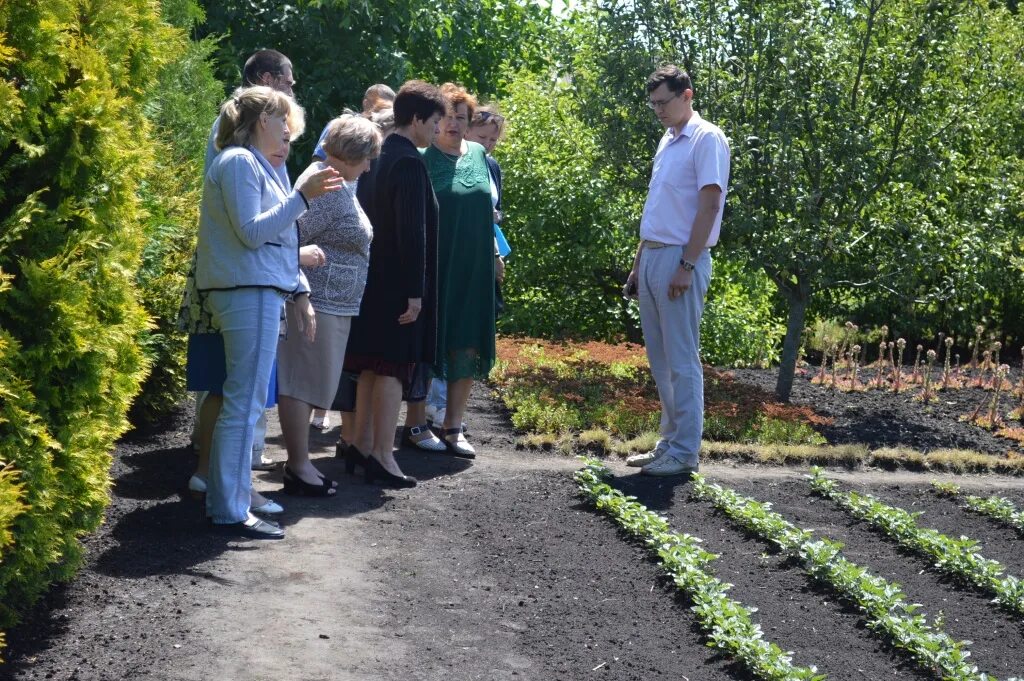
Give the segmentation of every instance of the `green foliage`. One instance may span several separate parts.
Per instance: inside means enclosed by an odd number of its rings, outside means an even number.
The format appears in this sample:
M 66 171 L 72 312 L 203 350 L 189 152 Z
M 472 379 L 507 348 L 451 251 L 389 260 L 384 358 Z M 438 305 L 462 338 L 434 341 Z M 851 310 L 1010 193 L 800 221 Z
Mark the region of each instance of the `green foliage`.
M 500 328 L 504 331 L 543 337 L 614 338 L 622 335 L 639 338 L 637 309 L 622 297 L 621 289 L 636 247 L 636 228 L 644 196 L 615 185 L 610 174 L 611 160 L 604 156 L 595 133 L 581 120 L 575 97 L 567 85 L 521 71 L 510 78 L 509 94 L 502 104 L 508 119 L 506 140 L 496 149 L 504 179 L 503 209 L 507 217 L 503 227 L 513 249 L 504 289 L 507 304 Z
M 704 476 L 696 475 L 693 481 L 692 495 L 697 499 L 710 501 L 738 525 L 771 543 L 787 555 L 799 561 L 813 578 L 829 586 L 857 607 L 865 616 L 870 629 L 887 637 L 893 645 L 906 651 L 924 669 L 930 672 L 938 671 L 943 679 L 955 679 L 965 681 L 994 681 L 990 675 L 981 673 L 969 660 L 968 641 L 955 641 L 936 623 L 929 624 L 917 605 L 906 602 L 900 587 L 868 572 L 865 568 L 846 559 L 841 553 L 841 545 L 829 539 L 815 540 L 812 532 L 798 528 L 770 509 L 770 505 L 739 494 L 720 485 L 708 483 Z
M 901 334 L 927 338 L 942 330 L 960 335 L 981 320 L 1019 339 L 1024 333 L 1024 293 L 1017 284 L 1024 265 L 1021 222 L 1024 217 L 1021 103 L 1024 80 L 1024 24 L 997 3 L 948 3 L 781 0 L 774 3 L 649 0 L 594 0 L 579 9 L 569 25 L 573 50 L 566 66 L 580 102 L 579 114 L 614 170 L 611 180 L 624 191 L 643 193 L 659 129 L 652 116 L 643 117 L 643 82 L 657 64 L 672 61 L 685 67 L 695 79 L 695 107 L 730 136 L 733 154 L 732 180 L 718 260 L 724 250 L 747 267 L 763 269 L 778 286 L 790 313 L 779 391 L 786 398 L 806 314 L 852 319 L 876 327 L 898 321 Z
M 202 172 L 208 135 L 223 93 L 222 85 L 214 78 L 209 60 L 217 45 L 211 38 L 200 42 L 187 41 L 168 63 L 161 68 L 157 78 L 146 94 L 145 113 L 152 125 L 154 158 L 140 192 L 147 216 L 144 224 L 145 246 L 136 276 L 141 298 L 152 323 L 139 342 L 152 368 L 133 407 L 132 419 L 136 424 L 152 420 L 174 408 L 184 397 L 186 336 L 177 330 L 176 325 L 185 276 L 194 250 L 202 183 Z M 175 0 L 161 4 L 165 20 L 187 32 L 204 17 L 195 0 Z
M 775 643 L 765 640 L 760 625 L 753 621 L 755 610 L 727 597 L 729 586 L 707 571 L 716 556 L 701 548 L 700 538 L 672 532 L 666 520 L 611 486 L 608 482 L 612 477 L 610 471 L 598 461 L 587 460 L 584 467 L 575 473 L 574 478 L 582 495 L 600 511 L 611 517 L 629 535 L 643 542 L 655 556 L 682 593 L 693 603 L 691 608 L 709 640 L 708 645 L 735 657 L 758 679 L 781 681 L 822 681 L 826 676 L 816 673 L 816 667 L 800 667 L 792 665 L 792 653 L 786 653 Z
M 547 59 L 554 20 L 549 7 L 523 0 L 395 0 L 385 3 L 368 0 L 300 0 L 287 6 L 266 0 L 204 0 L 207 22 L 200 29 L 202 35 L 226 35 L 218 53 L 220 79 L 232 85 L 240 84 L 243 59 L 259 48 L 273 47 L 290 57 L 295 68 L 297 100 L 305 107 L 312 134 L 305 135 L 293 149 L 291 167 L 305 167 L 321 127 L 347 107 L 360 110 L 363 93 L 370 84 L 382 82 L 395 88 L 409 78 L 424 78 L 438 83 L 451 79 L 486 97 L 502 94 L 497 72 L 503 64 L 540 71 Z
M 810 481 L 812 490 L 817 494 L 833 501 L 854 517 L 864 520 L 904 547 L 932 560 L 936 569 L 979 588 L 995 596 L 994 601 L 1009 611 L 1024 615 L 1024 580 L 1012 575 L 1005 574 L 1005 567 L 997 561 L 983 557 L 978 548 L 978 542 L 965 536 L 955 538 L 944 535 L 933 529 L 919 527 L 915 520 L 921 513 L 911 513 L 899 508 L 884 504 L 872 495 L 840 491 L 836 482 L 825 477 L 821 469 L 814 467 Z
M 514 249 L 503 290 L 508 304 L 500 325 L 502 331 L 551 338 L 641 339 L 637 305 L 623 298 L 621 290 L 637 247 L 637 229 L 647 186 L 633 187 L 622 179 L 623 168 L 617 157 L 610 155 L 599 131 L 585 121 L 583 91 L 577 86 L 518 71 L 510 80 L 509 94 L 502 104 L 508 118 L 507 139 L 496 149 L 504 175 L 504 229 Z M 774 286 L 763 273 L 753 272 L 735 260 L 717 259 L 702 323 L 702 357 L 717 366 L 768 363 L 775 359 L 782 330 L 774 309 Z M 646 109 L 639 114 L 646 122 Z
M 0 629 L 10 625 L 52 580 L 69 578 L 82 554 L 77 538 L 99 525 L 108 498 L 110 449 L 127 426 L 125 414 L 148 367 L 137 343 L 146 325 L 146 315 L 138 303 L 135 276 L 143 246 L 143 213 L 137 193 L 153 161 L 150 128 L 143 112 L 145 94 L 164 63 L 181 45 L 181 35 L 162 23 L 149 0 L 98 0 L 94 2 L 9 0 L 0 5 L 0 84 L 5 104 L 0 115 L 0 270 L 5 280 L 0 290 L 0 459 L 5 465 L 2 517 L 9 520 L 13 545 L 4 545 L 0 567 Z M 19 483 L 18 501 L 10 503 L 11 479 Z
M 784 328 L 775 309 L 776 287 L 763 272 L 750 270 L 736 259 L 725 256 L 714 260 L 712 279 L 701 324 L 701 357 L 704 362 L 717 366 L 769 366 L 777 362 Z

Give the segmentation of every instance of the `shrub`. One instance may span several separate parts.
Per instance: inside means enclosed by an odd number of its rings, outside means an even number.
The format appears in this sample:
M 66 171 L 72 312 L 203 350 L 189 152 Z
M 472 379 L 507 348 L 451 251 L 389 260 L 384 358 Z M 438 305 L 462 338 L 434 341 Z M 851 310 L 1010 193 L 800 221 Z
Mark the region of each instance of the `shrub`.
M 0 453 L 4 471 L 0 489 L 0 538 L 7 522 L 12 541 L 0 547 L 0 629 L 4 628 L 55 579 L 67 579 L 81 558 L 78 537 L 98 526 L 108 499 L 110 449 L 127 426 L 126 412 L 148 367 L 137 343 L 147 323 L 134 280 L 143 245 L 142 211 L 137 192 L 153 160 L 149 125 L 143 113 L 145 94 L 166 59 L 180 50 L 184 36 L 163 24 L 149 0 L 99 0 L 86 4 L 64 0 L 9 0 L 0 5 L 0 86 L 5 104 L 0 115 L 0 270 L 6 274 L 0 297 Z M 12 480 L 17 480 L 17 500 L 11 500 Z
M 145 246 L 136 279 L 143 304 L 153 324 L 141 338 L 141 346 L 152 368 L 133 407 L 132 421 L 137 424 L 155 419 L 180 404 L 185 392 L 185 352 L 187 336 L 177 330 L 176 325 L 184 280 L 194 248 L 202 183 L 202 174 L 208 134 L 224 92 L 222 84 L 214 78 L 208 59 L 216 48 L 214 39 L 187 43 L 179 56 L 162 68 L 146 99 L 145 112 L 153 127 L 154 161 L 140 192 L 147 215 L 144 225 Z M 202 20 L 203 14 L 193 0 L 163 0 L 162 9 L 165 20 L 186 31 Z

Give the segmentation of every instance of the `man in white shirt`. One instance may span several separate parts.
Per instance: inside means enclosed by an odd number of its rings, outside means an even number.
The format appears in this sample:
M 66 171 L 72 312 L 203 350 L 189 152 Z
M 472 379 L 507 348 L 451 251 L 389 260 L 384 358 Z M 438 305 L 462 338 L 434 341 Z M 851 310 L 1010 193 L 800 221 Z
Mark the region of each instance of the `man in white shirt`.
M 659 440 L 654 450 L 627 458 L 627 465 L 641 466 L 644 474 L 663 476 L 691 474 L 697 471 L 703 426 L 703 377 L 699 351 L 699 327 L 712 269 L 710 248 L 718 243 L 730 169 L 730 153 L 727 139 L 718 127 L 702 119 L 692 106 L 693 90 L 688 74 L 669 64 L 656 70 L 647 80 L 648 105 L 667 129 L 658 146 L 640 228 L 640 243 L 625 288 L 626 295 L 639 297 L 641 322 L 650 367 L 658 389 L 662 410 Z

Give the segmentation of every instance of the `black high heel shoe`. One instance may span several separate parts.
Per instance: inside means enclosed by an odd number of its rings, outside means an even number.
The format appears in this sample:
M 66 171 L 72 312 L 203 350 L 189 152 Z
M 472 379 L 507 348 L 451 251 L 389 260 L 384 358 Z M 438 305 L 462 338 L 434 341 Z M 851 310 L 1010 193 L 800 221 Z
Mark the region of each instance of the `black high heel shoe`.
M 361 452 L 353 445 L 349 445 L 343 451 L 339 449 L 336 453 L 336 456 L 345 460 L 345 470 L 346 474 L 353 475 L 357 466 L 366 469 L 366 459 L 371 458 Z
M 320 477 L 321 481 L 319 485 L 308 483 L 303 480 L 292 472 L 286 465 L 283 474 L 283 490 L 286 494 L 299 496 L 320 497 L 335 496 L 331 493 L 335 487 L 335 483 L 331 480 L 321 475 Z
M 398 488 L 411 488 L 417 486 L 417 480 L 410 476 L 405 475 L 397 476 L 389 472 L 377 459 L 372 456 L 367 456 L 363 464 L 365 469 L 365 479 L 367 483 L 373 483 L 379 479 L 383 485 Z

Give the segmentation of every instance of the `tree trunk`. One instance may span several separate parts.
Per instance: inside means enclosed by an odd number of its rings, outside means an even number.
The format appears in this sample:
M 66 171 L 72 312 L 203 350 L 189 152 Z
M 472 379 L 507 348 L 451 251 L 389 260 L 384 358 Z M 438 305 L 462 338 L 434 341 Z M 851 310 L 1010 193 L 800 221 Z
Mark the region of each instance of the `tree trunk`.
M 803 331 L 806 311 L 809 300 L 809 288 L 799 281 L 793 288 L 788 287 L 781 289 L 789 305 L 789 310 L 787 326 L 776 387 L 776 397 L 783 402 L 788 402 L 791 394 Z

